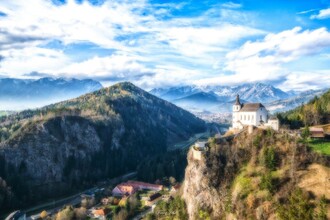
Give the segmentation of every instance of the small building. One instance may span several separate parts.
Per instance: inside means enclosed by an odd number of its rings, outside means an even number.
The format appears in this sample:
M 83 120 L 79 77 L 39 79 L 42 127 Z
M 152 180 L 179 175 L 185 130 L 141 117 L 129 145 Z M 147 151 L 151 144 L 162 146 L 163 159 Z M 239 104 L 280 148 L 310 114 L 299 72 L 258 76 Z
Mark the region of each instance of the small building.
M 192 149 L 193 157 L 196 160 L 200 160 L 202 159 L 202 155 L 203 155 L 207 148 L 207 142 L 205 141 L 200 141 L 196 142 L 193 146 L 193 151 Z
M 170 192 L 173 193 L 175 193 L 179 191 L 181 187 L 181 184 L 178 183 L 173 186 L 172 187 Z
M 105 220 L 107 215 L 111 212 L 110 211 L 109 209 L 96 209 L 92 211 L 92 213 L 94 217 L 95 218 L 96 218 L 100 219 Z
M 207 141 L 197 141 L 194 146 L 196 150 L 205 150 Z
M 129 196 L 133 194 L 139 190 L 145 190 L 160 191 L 164 188 L 163 187 L 162 185 L 146 183 L 145 182 L 133 181 L 127 181 L 126 183 L 122 183 L 118 185 L 112 190 L 112 194 L 115 196 Z
M 138 189 L 138 188 L 126 183 L 122 183 L 122 184 L 117 185 L 112 191 L 113 196 L 128 196 L 134 194 Z
M 310 127 L 309 129 L 310 133 L 310 137 L 313 138 L 324 138 L 325 136 L 324 130 L 323 128 L 315 127 Z
M 156 193 L 151 195 L 150 194 L 149 198 L 145 203 L 146 206 L 150 206 L 150 207 L 158 202 L 162 197 L 163 196 L 159 193 Z

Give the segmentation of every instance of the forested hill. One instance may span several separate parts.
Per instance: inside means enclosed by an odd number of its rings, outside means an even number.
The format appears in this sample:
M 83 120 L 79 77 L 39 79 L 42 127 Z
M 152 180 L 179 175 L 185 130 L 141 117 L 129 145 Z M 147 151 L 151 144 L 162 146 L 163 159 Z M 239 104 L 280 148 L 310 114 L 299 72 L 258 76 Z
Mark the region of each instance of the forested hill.
M 325 124 L 330 123 L 330 90 L 319 97 L 316 97 L 306 104 L 302 105 L 296 109 L 283 113 L 278 114 L 279 119 L 281 120 L 282 124 L 288 124 L 292 128 L 298 128 L 306 125 L 307 126 L 321 124 Z
M 85 187 L 105 178 L 116 176 L 135 169 L 141 161 L 149 156 L 165 152 L 168 145 L 180 140 L 188 138 L 195 133 L 203 132 L 205 128 L 205 123 L 190 113 L 166 101 L 160 99 L 127 82 L 117 84 L 77 98 L 48 106 L 38 110 L 27 111 L 1 118 L 0 169 L 0 210 L 20 207 L 29 202 L 39 201 L 48 197 L 65 193 L 73 189 Z

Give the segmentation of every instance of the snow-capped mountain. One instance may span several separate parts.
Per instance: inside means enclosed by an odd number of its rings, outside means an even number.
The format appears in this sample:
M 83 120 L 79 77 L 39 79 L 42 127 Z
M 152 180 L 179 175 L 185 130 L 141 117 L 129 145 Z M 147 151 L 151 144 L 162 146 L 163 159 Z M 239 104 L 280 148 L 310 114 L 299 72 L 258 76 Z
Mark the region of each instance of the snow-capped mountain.
M 295 91 L 284 92 L 280 89 L 268 84 L 258 83 L 253 84 L 246 84 L 235 86 L 195 86 L 197 85 L 166 88 L 158 88 L 150 91 L 152 94 L 172 102 L 181 107 L 193 111 L 193 112 L 205 110 L 215 112 L 231 112 L 232 104 L 233 100 L 235 100 L 236 95 L 239 94 L 241 99 L 245 102 L 259 102 L 263 103 L 270 108 L 271 111 L 286 110 L 294 108 L 303 102 L 307 102 L 316 95 L 320 95 L 325 91 L 321 90 L 316 91 L 312 90 L 303 92 L 303 93 Z
M 0 110 L 23 110 L 23 109 L 40 107 L 45 105 L 72 98 L 77 97 L 86 93 L 92 92 L 100 89 L 103 86 L 98 82 L 90 79 L 86 79 L 82 80 L 71 78 L 53 78 L 48 77 L 35 80 L 31 79 L 24 79 L 6 78 L 0 79 Z
M 277 100 L 266 104 L 267 109 L 272 112 L 277 112 L 290 110 L 295 108 L 299 106 L 304 103 L 305 104 L 316 96 L 320 96 L 328 90 L 326 89 L 322 89 L 324 90 L 310 90 L 299 93 L 295 96 L 291 97 L 287 99 Z
M 250 102 L 268 102 L 281 99 L 289 98 L 291 96 L 283 91 L 270 85 L 259 83 L 254 84 L 245 84 L 237 86 L 194 86 L 196 85 L 188 86 L 177 87 L 165 88 L 160 88 L 151 90 L 150 92 L 155 95 L 167 100 L 171 101 L 185 98 L 197 93 L 203 92 L 206 93 L 212 93 L 218 96 L 218 99 L 229 102 L 230 100 L 235 98 L 238 93 L 241 98 L 246 100 Z

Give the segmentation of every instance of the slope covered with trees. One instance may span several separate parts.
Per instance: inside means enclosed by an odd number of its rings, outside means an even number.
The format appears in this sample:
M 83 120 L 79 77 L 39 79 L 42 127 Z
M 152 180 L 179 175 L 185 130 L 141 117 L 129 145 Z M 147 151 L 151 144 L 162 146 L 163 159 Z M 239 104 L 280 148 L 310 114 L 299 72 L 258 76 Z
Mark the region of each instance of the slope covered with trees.
M 0 198 L 0 209 L 7 210 L 59 195 L 89 186 L 98 181 L 138 169 L 138 165 L 151 156 L 164 153 L 169 145 L 177 141 L 188 138 L 195 133 L 203 132 L 205 128 L 204 122 L 188 112 L 170 103 L 155 97 L 130 83 L 120 83 L 77 98 L 52 105 L 36 110 L 27 111 L 1 118 L 1 124 L 2 137 L 0 145 L 0 175 L 1 179 Z
M 308 126 L 320 124 L 325 124 L 330 123 L 330 90 L 319 97 L 316 97 L 306 104 L 299 107 L 293 110 L 283 113 L 277 114 L 282 124 L 288 124 L 292 128 L 298 128 L 304 126 Z

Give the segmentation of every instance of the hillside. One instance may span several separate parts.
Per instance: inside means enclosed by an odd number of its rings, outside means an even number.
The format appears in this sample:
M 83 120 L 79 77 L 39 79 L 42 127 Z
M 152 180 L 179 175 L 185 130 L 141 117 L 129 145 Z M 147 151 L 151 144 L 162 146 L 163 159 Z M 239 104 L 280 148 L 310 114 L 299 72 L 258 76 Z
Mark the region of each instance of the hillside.
M 71 79 L 61 78 L 53 78 L 47 77 L 34 80 L 35 79 L 24 79 L 6 78 L 0 79 L 0 110 L 22 110 L 30 108 L 34 108 L 39 107 L 53 103 L 77 97 L 84 94 L 95 91 L 102 88 L 102 85 L 98 82 L 93 80 L 87 79 L 80 80 L 72 78 Z
M 327 219 L 325 212 L 330 216 L 330 186 L 327 174 L 330 170 L 330 158 L 313 153 L 309 148 L 287 133 L 278 133 L 270 131 L 255 130 L 253 134 L 249 136 L 246 131 L 232 140 L 218 139 L 209 140 L 209 148 L 205 153 L 201 160 L 196 160 L 193 156 L 193 148 L 188 155 L 188 165 L 185 172 L 182 196 L 186 204 L 189 219 L 311 219 Z
M 282 113 L 278 115 L 282 123 L 287 124 L 292 128 L 298 128 L 307 125 L 307 126 L 321 124 L 325 124 L 330 123 L 330 90 L 329 90 L 319 97 L 315 96 L 312 100 L 305 104 L 298 107 L 293 110 Z
M 0 205 L 4 209 L 8 209 L 44 199 L 52 196 L 56 196 L 91 185 L 97 181 L 116 176 L 136 169 L 140 162 L 152 155 L 157 155 L 166 151 L 167 146 L 177 141 L 189 138 L 192 134 L 204 131 L 205 125 L 203 121 L 170 103 L 155 97 L 130 83 L 120 83 L 113 86 L 73 99 L 32 111 L 26 111 L 3 118 L 1 125 L 2 132 L 7 132 L 0 144 L 0 177 L 6 181 L 6 186 L 0 186 Z M 11 186 L 11 191 L 7 188 Z

